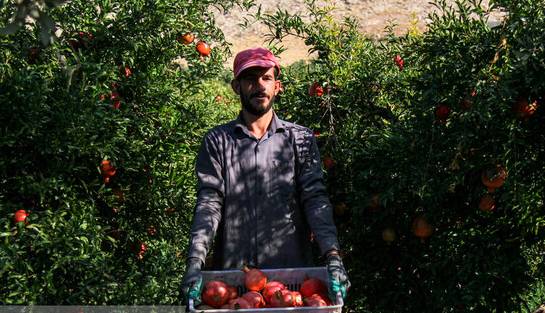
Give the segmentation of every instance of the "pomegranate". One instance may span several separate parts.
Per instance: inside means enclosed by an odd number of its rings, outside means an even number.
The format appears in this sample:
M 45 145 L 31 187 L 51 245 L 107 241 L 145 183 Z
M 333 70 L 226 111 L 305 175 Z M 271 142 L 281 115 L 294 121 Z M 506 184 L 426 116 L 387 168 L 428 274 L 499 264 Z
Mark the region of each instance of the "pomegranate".
M 328 304 L 322 295 L 318 294 L 314 294 L 312 295 L 304 298 L 304 302 L 305 306 L 314 307 L 316 307 L 327 306 Z
M 487 194 L 482 197 L 481 198 L 479 205 L 480 210 L 487 212 L 493 211 L 494 210 L 496 206 L 495 201 L 492 196 Z
M 303 298 L 305 298 L 309 297 L 314 294 L 321 293 L 327 293 L 327 287 L 323 281 L 319 279 L 315 278 L 311 278 L 304 280 L 300 288 L 300 292 Z
M 412 225 L 412 229 L 413 233 L 416 237 L 419 237 L 422 241 L 427 238 L 431 236 L 433 230 L 431 226 L 428 222 L 425 217 L 421 216 L 414 218 Z
M 404 67 L 404 62 L 403 58 L 399 55 L 397 55 L 394 57 L 394 61 L 395 63 L 398 67 L 400 71 L 402 71 Z
M 494 168 L 488 169 L 483 171 L 481 175 L 481 180 L 483 184 L 487 187 L 489 192 L 494 192 L 496 189 L 501 187 L 504 183 L 507 177 L 507 171 L 500 165 L 498 165 Z
M 26 210 L 22 209 L 15 211 L 14 219 L 14 223 L 18 223 L 23 222 L 27 223 L 27 221 L 26 220 L 29 215 L 29 214 Z
M 437 105 L 435 112 L 436 119 L 443 122 L 447 119 L 449 115 L 451 110 L 450 109 L 447 105 L 442 104 L 438 106 Z
M 210 55 L 211 51 L 209 44 L 202 40 L 198 42 L 196 46 L 196 49 L 198 52 L 202 57 L 206 57 Z
M 108 172 L 112 170 L 113 168 L 110 161 L 108 160 L 103 160 L 101 163 L 100 167 L 102 172 Z
M 535 100 L 530 103 L 526 97 L 519 97 L 515 103 L 513 107 L 513 110 L 517 117 L 517 118 L 521 119 L 526 120 L 532 116 L 538 108 L 538 104 L 537 100 Z
M 70 45 L 73 50 L 79 50 L 83 48 L 87 48 L 94 38 L 94 36 L 92 33 L 88 32 L 79 31 L 74 36 L 74 38 L 68 40 L 68 44 Z
M 120 100 L 116 100 L 112 102 L 112 108 L 118 110 L 119 110 L 121 106 L 121 102 Z
M 178 37 L 178 41 L 186 45 L 187 45 L 191 44 L 194 40 L 195 39 L 195 35 L 193 33 L 189 32 L 186 33 Z
M 276 281 L 269 281 L 265 286 L 262 292 L 265 301 L 268 305 L 271 301 L 272 297 L 276 291 L 286 289 L 285 285 L 283 283 Z
M 128 78 L 133 75 L 132 70 L 129 66 L 125 66 L 121 71 L 121 74 L 126 78 Z
M 242 269 L 245 273 L 245 285 L 248 290 L 253 291 L 260 291 L 264 288 L 267 283 L 267 278 L 265 274 L 261 271 L 260 270 L 255 268 L 251 269 L 246 266 Z
M 309 96 L 314 97 L 322 97 L 324 93 L 324 89 L 323 88 L 318 82 L 315 82 L 309 87 L 308 92 Z
M 108 183 L 109 182 L 111 177 L 113 177 L 116 173 L 116 168 L 113 166 L 112 166 L 110 161 L 108 160 L 103 160 L 100 166 L 102 177 L 103 175 L 104 183 Z
M 228 288 L 229 296 L 229 300 L 238 298 L 238 292 L 236 287 L 228 285 L 227 288 Z
M 265 306 L 265 302 L 263 297 L 259 292 L 253 291 L 249 291 L 245 293 L 242 297 L 244 299 L 250 304 L 252 308 L 261 308 Z
M 115 91 L 113 91 L 110 95 L 110 100 L 115 101 L 120 99 L 120 96 L 119 92 Z
M 300 292 L 298 291 L 292 291 L 293 302 L 293 306 L 295 307 L 299 307 L 304 306 L 303 299 L 303 298 Z
M 271 298 L 270 305 L 272 307 L 289 307 L 293 306 L 294 300 L 293 295 L 291 291 L 287 289 L 283 289 L 281 290 L 277 290 L 273 295 Z
M 238 298 L 234 299 L 233 299 L 229 301 L 229 308 L 234 310 L 243 309 L 251 309 L 252 307 L 252 306 L 248 301 L 241 297 Z
M 214 281 L 214 280 L 206 283 L 203 290 L 202 295 L 202 299 L 204 304 L 211 306 L 215 308 L 220 308 L 229 301 L 229 295 L 228 286 L 224 282 L 220 281 Z
M 330 169 L 334 167 L 335 163 L 334 159 L 328 156 L 325 156 L 323 160 L 324 167 L 329 170 Z
M 145 254 L 148 249 L 147 243 L 139 241 L 136 245 L 135 248 L 136 254 L 136 258 L 139 260 L 143 260 Z

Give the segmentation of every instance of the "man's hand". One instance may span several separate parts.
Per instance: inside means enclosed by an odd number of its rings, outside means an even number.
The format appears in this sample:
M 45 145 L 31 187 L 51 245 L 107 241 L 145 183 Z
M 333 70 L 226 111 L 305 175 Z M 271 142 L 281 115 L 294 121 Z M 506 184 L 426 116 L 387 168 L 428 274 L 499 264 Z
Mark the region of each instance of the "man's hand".
M 187 262 L 186 268 L 186 272 L 183 278 L 182 286 L 182 290 L 184 298 L 184 302 L 187 306 L 189 303 L 189 299 L 193 299 L 195 307 L 201 303 L 201 294 L 203 286 L 203 283 L 201 271 L 202 263 L 200 259 L 196 258 L 189 258 Z
M 337 294 L 340 292 L 344 301 L 351 284 L 348 277 L 340 256 L 336 251 L 328 254 L 327 259 L 327 268 L 329 279 L 329 284 L 328 289 L 329 297 L 335 304 L 337 300 Z

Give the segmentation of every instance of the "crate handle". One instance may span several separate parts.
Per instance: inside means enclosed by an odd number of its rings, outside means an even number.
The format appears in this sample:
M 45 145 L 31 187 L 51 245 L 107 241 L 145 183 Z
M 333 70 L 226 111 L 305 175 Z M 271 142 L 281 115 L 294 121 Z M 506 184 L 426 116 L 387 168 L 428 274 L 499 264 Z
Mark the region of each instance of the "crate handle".
M 186 312 L 196 312 L 194 305 L 194 300 L 193 298 L 189 298 L 187 307 L 186 308 Z
M 343 296 L 342 298 L 342 293 L 340 292 L 339 291 L 336 295 L 336 304 L 342 306 L 344 305 Z

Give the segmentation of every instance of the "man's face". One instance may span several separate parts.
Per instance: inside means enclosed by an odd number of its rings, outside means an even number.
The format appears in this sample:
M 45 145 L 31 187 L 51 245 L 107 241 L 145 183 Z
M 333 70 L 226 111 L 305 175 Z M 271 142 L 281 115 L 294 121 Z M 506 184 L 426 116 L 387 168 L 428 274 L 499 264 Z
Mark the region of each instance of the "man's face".
M 260 117 L 269 111 L 272 107 L 274 100 L 280 89 L 280 81 L 276 80 L 275 76 L 274 67 L 268 68 L 253 67 L 245 70 L 240 74 L 238 78 L 232 81 L 232 86 L 234 90 L 240 97 L 243 109 L 253 115 Z

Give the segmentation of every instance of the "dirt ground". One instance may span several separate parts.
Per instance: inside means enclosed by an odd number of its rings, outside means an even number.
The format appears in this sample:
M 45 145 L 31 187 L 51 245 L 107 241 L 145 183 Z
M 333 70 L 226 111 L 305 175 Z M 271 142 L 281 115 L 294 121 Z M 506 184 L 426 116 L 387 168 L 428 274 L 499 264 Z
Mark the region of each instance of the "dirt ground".
M 416 22 L 419 29 L 425 31 L 429 13 L 436 9 L 428 0 L 321 0 L 317 3 L 334 5 L 333 16 L 340 21 L 347 16 L 352 16 L 359 22 L 361 32 L 373 37 L 381 37 L 385 32 L 385 27 L 390 23 L 396 23 L 395 33 L 400 34 L 406 32 L 412 20 Z M 217 23 L 225 33 L 227 40 L 233 44 L 232 49 L 233 53 L 247 48 L 264 45 L 264 35 L 267 29 L 262 25 L 255 23 L 243 30 L 238 24 L 249 14 L 239 9 L 235 9 L 226 14 L 219 11 L 214 12 Z M 304 44 L 302 40 L 294 37 L 288 37 L 284 42 L 284 46 L 288 49 L 279 56 L 282 65 L 287 65 L 299 60 L 309 59 L 308 48 Z M 257 4 L 262 6 L 262 12 L 271 12 L 279 8 L 283 10 L 287 10 L 291 13 L 297 13 L 304 17 L 308 12 L 303 0 L 256 0 Z M 496 22 L 500 17 L 492 18 L 491 22 Z M 226 63 L 232 65 L 232 57 Z M 256 12 L 255 8 L 249 12 Z M 451 3 L 455 1 L 446 0 Z

